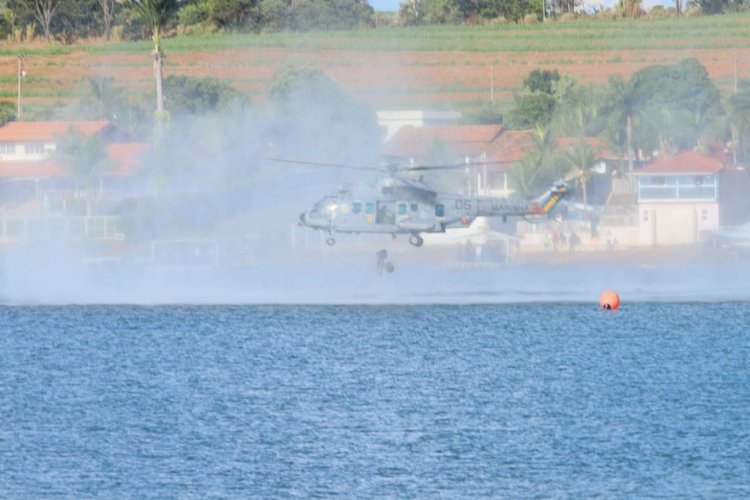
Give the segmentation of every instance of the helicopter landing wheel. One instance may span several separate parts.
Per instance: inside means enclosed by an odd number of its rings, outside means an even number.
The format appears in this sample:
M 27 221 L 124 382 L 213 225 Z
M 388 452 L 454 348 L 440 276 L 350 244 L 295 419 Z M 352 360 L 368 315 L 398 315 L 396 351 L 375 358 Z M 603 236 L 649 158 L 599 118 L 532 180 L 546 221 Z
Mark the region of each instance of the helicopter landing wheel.
M 410 244 L 411 244 L 416 247 L 420 247 L 423 245 L 424 241 L 422 237 L 418 235 L 411 235 L 409 239 Z
M 333 237 L 329 237 L 328 239 L 327 237 L 326 243 L 328 246 L 332 246 L 335 245 L 335 240 Z

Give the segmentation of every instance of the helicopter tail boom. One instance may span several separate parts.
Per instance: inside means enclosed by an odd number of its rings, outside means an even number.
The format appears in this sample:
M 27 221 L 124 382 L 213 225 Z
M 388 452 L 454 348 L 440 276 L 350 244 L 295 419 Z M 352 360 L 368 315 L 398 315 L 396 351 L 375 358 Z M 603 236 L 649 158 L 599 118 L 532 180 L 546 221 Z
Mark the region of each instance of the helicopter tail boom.
M 477 203 L 477 216 L 488 216 L 493 217 L 500 216 L 504 217 L 513 216 L 518 216 L 525 217 L 529 216 L 538 217 L 547 217 L 557 204 L 567 193 L 569 189 L 566 183 L 558 183 L 538 198 L 530 202 L 515 199 L 503 198 L 493 198 L 479 199 Z
M 529 207 L 529 211 L 531 215 L 547 215 L 562 199 L 568 193 L 568 186 L 564 183 L 558 183 L 532 203 Z

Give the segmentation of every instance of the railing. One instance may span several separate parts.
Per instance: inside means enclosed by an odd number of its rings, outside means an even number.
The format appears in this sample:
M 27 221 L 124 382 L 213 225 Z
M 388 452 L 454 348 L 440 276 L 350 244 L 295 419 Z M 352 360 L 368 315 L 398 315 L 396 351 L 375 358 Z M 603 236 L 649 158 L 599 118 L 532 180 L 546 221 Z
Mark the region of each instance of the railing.
M 715 201 L 717 196 L 715 184 L 709 185 L 697 185 L 673 184 L 671 185 L 641 185 L 639 191 L 639 200 L 647 200 L 670 201 L 674 200 L 687 201 Z
M 67 239 L 107 240 L 116 241 L 122 240 L 125 236 L 118 229 L 118 221 L 116 217 L 106 216 L 79 216 L 77 217 L 0 217 L 0 239 L 4 240 Z

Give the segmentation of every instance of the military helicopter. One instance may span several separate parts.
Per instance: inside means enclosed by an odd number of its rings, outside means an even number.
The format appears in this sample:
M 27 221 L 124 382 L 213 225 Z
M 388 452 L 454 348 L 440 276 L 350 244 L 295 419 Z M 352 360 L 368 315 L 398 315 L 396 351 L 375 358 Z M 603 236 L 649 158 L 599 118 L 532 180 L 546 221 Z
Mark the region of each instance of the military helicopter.
M 462 168 L 472 164 L 457 164 L 453 165 L 400 167 L 387 165 L 383 168 L 364 168 L 385 171 L 389 174 L 370 181 L 342 187 L 318 201 L 312 208 L 301 213 L 298 220 L 301 225 L 328 232 L 327 245 L 335 245 L 334 233 L 370 233 L 391 234 L 394 238 L 400 234 L 409 235 L 409 243 L 416 247 L 423 246 L 422 233 L 444 233 L 447 228 L 468 227 L 478 217 L 502 217 L 504 223 L 509 216 L 522 217 L 532 222 L 549 219 L 550 213 L 559 201 L 568 194 L 570 187 L 566 181 L 560 181 L 535 200 L 529 201 L 511 198 L 483 196 L 471 196 L 441 193 L 426 184 L 422 179 L 414 180 L 398 173 L 404 171 L 410 172 Z M 340 165 L 277 159 L 273 161 L 342 168 L 354 168 Z

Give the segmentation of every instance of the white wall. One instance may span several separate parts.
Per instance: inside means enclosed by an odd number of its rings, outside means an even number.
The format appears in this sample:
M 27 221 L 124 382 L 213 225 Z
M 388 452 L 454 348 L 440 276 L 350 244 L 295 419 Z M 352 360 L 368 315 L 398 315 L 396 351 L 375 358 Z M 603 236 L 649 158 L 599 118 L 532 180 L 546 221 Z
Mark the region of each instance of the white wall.
M 640 246 L 658 246 L 696 243 L 703 240 L 703 234 L 708 231 L 716 231 L 719 227 L 719 205 L 714 202 L 706 202 L 702 203 L 638 203 L 638 240 Z

